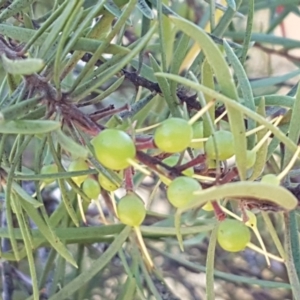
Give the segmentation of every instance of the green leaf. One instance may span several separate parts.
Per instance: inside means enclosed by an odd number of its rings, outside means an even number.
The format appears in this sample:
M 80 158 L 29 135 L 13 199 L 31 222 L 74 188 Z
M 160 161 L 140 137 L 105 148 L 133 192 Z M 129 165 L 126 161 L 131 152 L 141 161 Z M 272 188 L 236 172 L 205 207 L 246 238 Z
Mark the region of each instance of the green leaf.
M 12 16 L 17 15 L 20 11 L 29 6 L 35 1 L 33 0 L 15 0 L 1 12 L 0 17 L 0 22 L 2 22 Z
M 236 10 L 236 5 L 235 0 L 226 0 L 228 7 L 232 8 L 235 12 Z
M 70 137 L 69 137 L 62 132 L 62 130 L 58 130 L 53 133 L 57 141 L 62 147 L 64 150 L 70 153 L 71 153 L 74 158 L 87 158 L 89 152 L 88 151 L 85 147 L 77 143 Z
M 236 101 L 238 101 L 238 94 L 231 74 L 229 68 L 223 55 L 218 47 L 206 33 L 204 30 L 192 23 L 184 19 L 170 15 L 169 17 L 175 25 L 177 27 L 196 41 L 203 50 L 204 53 L 217 78 L 222 93 L 227 96 Z M 236 162 L 241 180 L 244 180 L 246 176 L 246 144 L 245 127 L 243 115 L 240 111 L 237 111 L 225 104 L 227 109 L 231 130 L 234 137 L 234 143 L 236 158 Z
M 47 52 L 50 50 L 54 43 L 56 43 L 58 38 L 61 38 L 60 33 L 62 29 L 65 25 L 76 6 L 77 4 L 77 0 L 69 0 L 66 6 L 62 12 L 52 25 L 51 31 L 50 31 L 48 36 L 44 43 L 40 49 L 39 54 L 39 56 L 44 58 L 45 57 Z
M 34 207 L 37 208 L 42 206 L 43 204 L 36 200 L 32 197 L 19 185 L 15 182 L 12 182 L 12 187 L 15 192 L 23 199 L 29 203 Z
M 30 110 L 34 108 L 40 103 L 41 99 L 41 97 L 33 97 L 35 98 L 28 99 L 18 103 L 14 105 L 9 106 L 0 111 L 0 124 L 4 121 L 15 120 L 21 118 L 27 114 Z
M 68 192 L 65 185 L 65 181 L 64 181 L 60 179 L 58 181 L 60 190 L 62 195 L 62 199 L 66 209 L 71 219 L 77 228 L 78 226 L 79 228 L 79 221 L 76 212 L 73 207 L 72 202 L 69 197 L 70 196 L 70 192 Z
M 3 66 L 6 71 L 11 74 L 28 75 L 38 72 L 44 67 L 44 63 L 42 59 L 34 58 L 30 58 L 14 60 L 7 58 L 5 54 L 4 53 L 1 57 Z
M 4 35 L 11 38 L 18 40 L 21 42 L 26 42 L 34 35 L 36 31 L 31 29 L 24 28 L 12 26 L 10 25 L 0 24 L 0 32 Z M 73 47 L 72 45 L 72 50 L 77 50 L 94 53 L 103 42 L 95 39 L 80 37 L 75 43 Z M 110 44 L 104 49 L 104 53 L 115 54 L 121 54 L 128 53 L 131 51 L 124 47 L 118 45 Z M 39 46 L 43 45 L 48 38 L 49 33 L 43 33 L 35 42 L 34 40 L 34 45 Z
M 56 121 L 44 120 L 19 120 L 17 121 L 10 121 L 4 122 L 0 124 L 0 133 L 9 134 L 41 134 L 50 132 L 58 129 L 61 125 L 61 123 Z
M 137 6 L 138 8 L 142 13 L 145 17 L 151 20 L 154 19 L 154 15 L 152 9 L 151 9 L 146 1 L 147 0 L 138 0 Z
M 107 0 L 105 4 L 104 5 L 105 8 L 113 15 L 118 18 L 122 15 L 122 10 L 112 1 L 114 0 Z M 132 26 L 132 23 L 130 19 L 127 19 L 126 23 L 128 26 Z
M 288 80 L 295 77 L 300 74 L 300 70 L 297 69 L 297 70 L 291 72 L 280 76 L 269 77 L 267 78 L 255 80 L 251 81 L 250 84 L 253 89 L 258 88 L 273 86 L 287 81 Z
M 254 180 L 258 178 L 262 173 L 265 167 L 266 162 L 267 160 L 268 144 L 264 142 L 264 145 L 257 151 L 256 155 L 256 159 L 255 163 L 253 167 L 253 171 L 249 180 Z M 263 98 L 262 97 L 259 105 L 257 109 L 257 113 L 261 115 L 262 117 L 266 118 L 265 105 L 265 99 Z M 258 131 L 256 135 L 257 137 L 257 144 L 263 138 L 268 131 L 267 129 L 263 129 L 259 131 Z
M 226 185 L 216 186 L 194 193 L 200 197 L 188 203 L 184 208 L 180 209 L 180 212 L 183 212 L 193 208 L 199 207 L 209 201 L 217 199 L 223 199 L 225 198 L 230 199 L 234 198 L 238 199 L 249 198 L 253 198 L 258 201 L 270 201 L 275 204 L 287 210 L 293 210 L 297 206 L 298 202 L 297 198 L 290 192 L 286 189 L 280 186 L 265 183 L 261 182 L 250 182 L 242 181 L 244 182 L 227 183 Z
M 131 231 L 131 227 L 126 226 L 119 235 L 116 236 L 114 240 L 107 249 L 98 259 L 94 261 L 90 267 L 83 271 L 74 279 L 63 287 L 60 291 L 48 299 L 50 300 L 65 299 L 70 296 L 80 288 L 88 282 L 109 263 L 122 246 L 125 241 L 128 237 Z
M 124 284 L 123 285 L 121 292 L 119 294 L 117 299 L 115 300 L 133 299 L 134 299 L 134 295 L 136 290 L 136 281 L 134 277 L 129 275 L 126 280 Z
M 30 273 L 32 283 L 33 295 L 33 299 L 35 300 L 39 300 L 39 294 L 38 283 L 35 265 L 33 253 L 32 248 L 33 250 L 30 232 L 30 230 L 28 226 L 21 206 L 18 200 L 18 197 L 12 197 L 12 205 L 14 206 L 14 210 L 17 217 L 18 223 L 22 234 L 25 247 L 26 251 L 27 257 Z
M 163 96 L 166 102 L 171 113 L 174 117 L 181 117 L 181 114 L 178 108 L 178 100 L 175 98 L 173 98 L 168 81 L 164 78 L 160 77 L 157 80 L 160 88 L 162 92 L 162 96 Z M 155 72 L 159 72 L 162 70 L 161 69 L 154 57 L 150 54 L 150 59 L 152 67 L 154 71 Z
M 24 208 L 28 215 L 33 221 L 39 230 L 55 250 L 71 264 L 75 267 L 77 267 L 76 263 L 72 255 L 65 246 L 48 226 L 42 218 L 39 213 L 32 205 L 25 201 L 21 201 L 21 204 L 23 208 Z
M 206 299 L 209 300 L 215 300 L 214 275 L 214 269 L 215 255 L 215 251 L 217 239 L 218 225 L 212 230 L 210 237 L 207 251 L 206 266 Z
M 234 70 L 236 78 L 239 83 L 242 94 L 243 95 L 244 105 L 250 109 L 254 111 L 255 111 L 256 107 L 255 106 L 254 99 L 249 80 L 248 79 L 246 72 L 243 67 L 237 56 L 236 56 L 234 52 L 225 39 L 224 41 L 224 46 L 227 56 L 228 59 Z M 253 135 L 248 138 L 248 149 L 250 150 L 254 147 L 255 143 L 255 136 Z M 255 128 L 256 124 L 254 120 L 248 118 L 248 128 L 246 129 L 250 130 Z

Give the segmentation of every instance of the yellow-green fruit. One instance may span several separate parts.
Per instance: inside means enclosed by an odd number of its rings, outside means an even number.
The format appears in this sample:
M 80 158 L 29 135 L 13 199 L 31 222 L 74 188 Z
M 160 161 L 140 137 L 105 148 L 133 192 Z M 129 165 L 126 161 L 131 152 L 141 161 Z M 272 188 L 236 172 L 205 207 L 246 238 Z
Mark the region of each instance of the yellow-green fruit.
M 116 190 L 121 187 L 121 184 L 117 184 L 114 182 L 113 182 L 106 177 L 101 173 L 99 173 L 98 176 L 98 181 L 101 187 L 107 191 L 111 191 L 111 192 Z M 122 181 L 123 179 L 122 173 L 115 173 Z
M 167 192 L 167 196 L 169 201 L 174 207 L 179 208 L 183 207 L 191 201 L 202 196 L 198 196 L 194 195 L 195 192 L 201 190 L 202 188 L 199 182 L 195 179 L 183 176 L 180 176 L 173 180 L 168 187 Z
M 192 126 L 185 120 L 180 118 L 169 118 L 162 122 L 159 127 L 155 130 L 154 137 L 154 141 L 156 146 L 161 150 L 168 153 L 174 153 L 181 152 L 187 148 L 190 144 L 193 134 Z
M 173 155 L 163 160 L 162 162 L 171 167 L 174 167 L 177 163 L 180 157 L 179 155 Z M 168 185 L 170 184 L 172 180 L 171 180 L 165 176 L 164 176 L 160 174 L 159 173 L 159 177 L 162 182 L 166 185 Z M 189 168 L 185 170 L 184 169 L 183 174 L 189 177 L 191 177 L 194 175 L 194 171 L 193 168 Z M 185 159 L 183 159 L 182 164 L 184 164 L 188 161 Z
M 196 122 L 192 125 L 193 133 L 193 139 L 200 139 L 204 137 L 203 126 L 203 122 L 199 121 L 200 122 Z M 204 145 L 204 143 L 202 142 L 193 142 L 193 140 L 190 144 L 191 149 L 192 148 L 199 149 L 203 149 Z
M 246 155 L 246 168 L 249 169 L 253 167 L 256 161 L 256 152 L 251 150 L 247 150 Z
M 214 209 L 212 204 L 211 201 L 207 202 L 202 208 L 203 210 L 208 211 L 213 211 Z
M 222 160 L 226 160 L 233 156 L 234 154 L 234 139 L 232 133 L 229 131 L 221 130 L 214 133 L 214 136 L 210 136 L 206 142 L 205 145 L 205 152 L 208 158 L 211 159 L 215 160 L 217 159 Z
M 41 174 L 45 175 L 48 174 L 48 175 L 57 173 L 58 172 L 58 168 L 56 164 L 50 164 L 48 165 L 44 165 L 41 169 Z M 48 179 L 43 179 L 43 182 L 46 184 L 50 184 L 56 180 L 51 178 L 50 178 Z
M 85 194 L 91 199 L 97 199 L 101 191 L 99 183 L 94 179 L 90 177 L 86 178 L 88 179 L 85 179 L 82 185 L 82 189 Z
M 278 179 L 278 177 L 276 175 L 272 174 L 267 174 L 265 175 L 261 178 L 261 182 L 270 184 L 275 185 L 280 185 L 280 179 Z
M 76 160 L 71 162 L 68 169 L 69 172 L 81 171 L 88 170 L 89 168 L 88 164 L 82 159 L 78 159 Z M 82 175 L 80 176 L 72 177 L 72 179 L 79 187 L 83 181 L 89 176 L 87 175 Z
M 117 206 L 117 211 L 119 220 L 124 224 L 127 225 L 135 227 L 140 226 L 144 220 L 146 215 L 146 210 L 143 201 L 135 194 L 127 194 L 125 197 L 121 198 Z
M 215 169 L 217 167 L 216 160 L 209 160 L 207 161 L 208 169 Z
M 244 250 L 246 246 L 250 241 L 251 235 L 249 228 L 245 224 L 240 221 L 235 220 L 231 219 L 226 219 L 220 223 L 218 230 L 217 237 L 218 242 L 221 247 L 225 250 L 231 252 L 238 252 Z
M 129 160 L 133 160 L 136 154 L 136 149 L 133 141 L 129 135 L 125 132 L 117 129 L 105 129 L 97 136 L 93 139 L 91 143 L 94 148 L 96 157 L 102 165 L 109 169 L 116 170 L 122 170 L 130 166 Z

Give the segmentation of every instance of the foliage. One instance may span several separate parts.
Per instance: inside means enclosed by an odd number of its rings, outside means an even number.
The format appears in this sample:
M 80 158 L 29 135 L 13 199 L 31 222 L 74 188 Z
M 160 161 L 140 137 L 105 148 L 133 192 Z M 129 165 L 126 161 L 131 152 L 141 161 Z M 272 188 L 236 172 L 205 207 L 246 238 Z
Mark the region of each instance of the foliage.
M 299 165 L 300 91 L 298 84 L 291 86 L 286 82 L 300 74 L 298 69 L 279 76 L 268 61 L 271 54 L 281 57 L 298 67 L 300 60 L 289 52 L 300 47 L 300 42 L 285 37 L 284 22 L 287 16 L 293 14 L 299 16 L 298 0 L 229 0 L 219 3 L 215 1 L 109 0 L 94 1 L 86 0 L 2 0 L 0 4 L 0 139 L 1 253 L 2 291 L 3 299 L 178 299 L 199 299 L 206 294 L 206 299 L 300 299 L 300 254 L 298 232 Z M 267 64 L 261 63 L 257 78 L 252 77 L 251 63 L 263 54 Z M 265 28 L 258 28 L 257 21 L 262 11 L 270 17 Z M 273 33 L 278 26 L 282 29 L 282 38 Z M 244 251 L 232 253 L 224 251 L 217 242 L 228 250 Z M 244 240 L 238 238 L 240 232 L 245 232 Z M 225 223 L 224 218 L 239 220 Z

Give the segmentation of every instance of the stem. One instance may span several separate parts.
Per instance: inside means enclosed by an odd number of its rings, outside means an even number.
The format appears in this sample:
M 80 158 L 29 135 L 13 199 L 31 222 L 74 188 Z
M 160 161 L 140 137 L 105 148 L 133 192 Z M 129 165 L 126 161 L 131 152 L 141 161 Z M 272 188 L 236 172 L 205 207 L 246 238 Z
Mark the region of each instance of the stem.
M 285 213 L 284 215 L 285 229 L 284 233 L 285 243 L 285 248 L 287 256 L 286 257 L 286 264 L 285 262 L 290 283 L 292 288 L 293 296 L 295 300 L 300 300 L 300 285 L 296 269 L 293 258 L 293 244 L 294 244 L 290 238 L 294 237 L 294 232 L 295 228 L 293 228 L 294 222 L 295 217 L 291 216 L 296 213 L 294 212 L 290 213 Z

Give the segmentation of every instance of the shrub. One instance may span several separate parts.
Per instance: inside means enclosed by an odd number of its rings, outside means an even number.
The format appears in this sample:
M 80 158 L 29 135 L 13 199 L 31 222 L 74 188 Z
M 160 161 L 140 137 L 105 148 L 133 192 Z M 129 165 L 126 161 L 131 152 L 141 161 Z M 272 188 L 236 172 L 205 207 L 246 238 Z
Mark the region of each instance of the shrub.
M 106 1 L 72 0 L 43 1 L 14 0 L 0 2 L 0 168 L 2 209 L 1 214 L 1 263 L 3 299 L 155 299 L 199 299 L 201 294 L 206 293 L 206 299 L 267 299 L 300 298 L 300 275 L 298 225 L 298 179 L 300 90 L 297 84 L 290 86 L 286 81 L 300 74 L 298 70 L 281 75 L 271 68 L 269 57 L 275 55 L 298 66 L 300 60 L 288 51 L 300 47 L 299 42 L 285 37 L 285 18 L 291 13 L 298 12 L 298 1 L 240 1 L 184 1 L 124 0 Z M 269 18 L 265 28 L 258 28 L 262 10 Z M 282 38 L 273 32 L 278 27 L 282 29 Z M 260 61 L 253 76 L 255 59 Z

